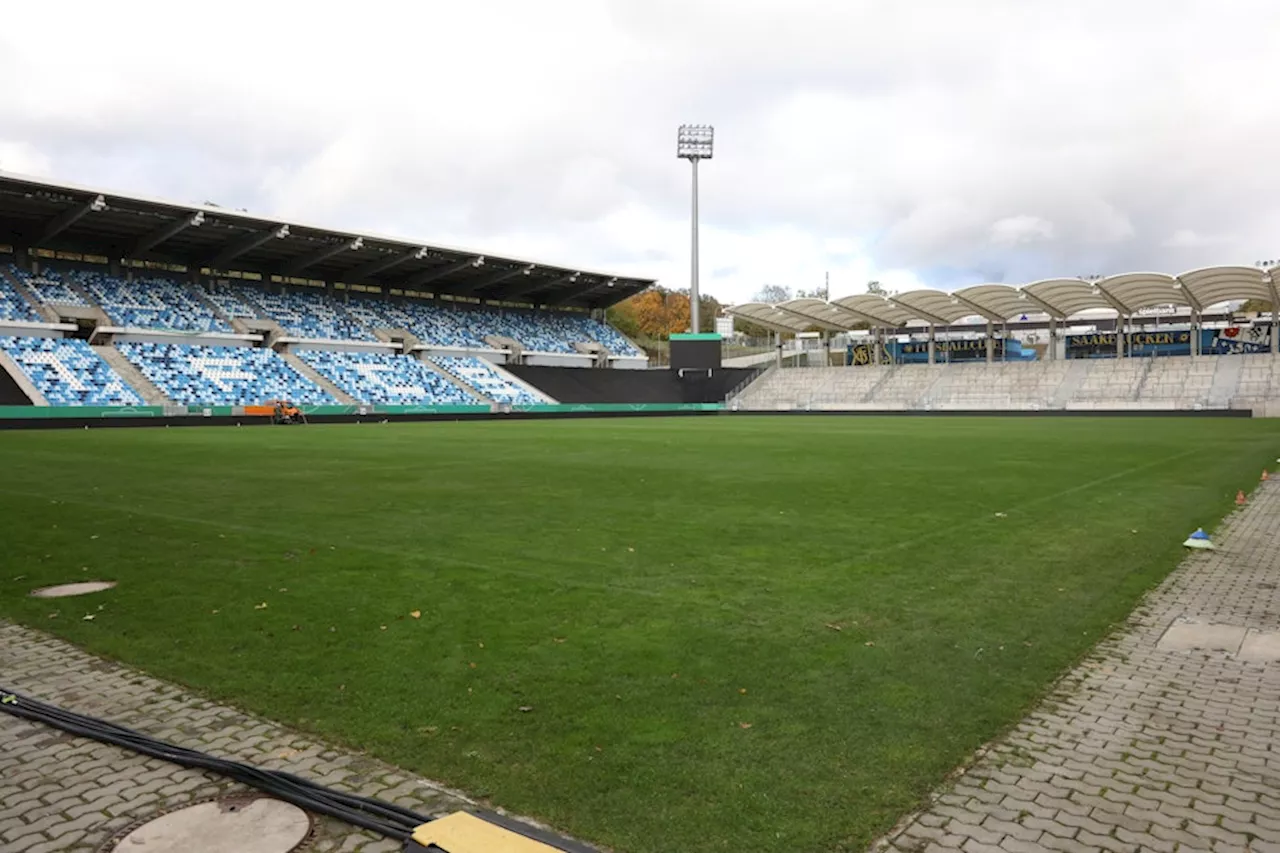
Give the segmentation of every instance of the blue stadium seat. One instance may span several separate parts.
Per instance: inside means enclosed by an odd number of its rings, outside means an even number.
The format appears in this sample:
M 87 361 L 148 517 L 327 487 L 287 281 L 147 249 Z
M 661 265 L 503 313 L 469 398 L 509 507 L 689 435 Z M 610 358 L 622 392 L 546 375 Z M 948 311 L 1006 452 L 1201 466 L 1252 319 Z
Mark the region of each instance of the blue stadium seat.
M 491 335 L 502 335 L 519 341 L 527 350 L 560 353 L 574 353 L 574 343 L 596 342 L 604 345 L 611 353 L 642 356 L 643 352 L 634 346 L 616 330 L 585 315 L 569 312 L 450 307 L 424 301 L 408 299 L 393 302 L 375 299 L 352 297 L 347 304 L 347 311 L 369 327 L 406 328 L 427 344 L 485 348 L 484 337 Z
M 495 371 L 487 361 L 476 357 L 433 356 L 432 360 L 474 387 L 482 393 L 497 402 L 518 405 L 529 405 L 540 404 L 545 402 L 522 387 L 512 383 Z
M 151 275 L 128 280 L 101 271 L 71 270 L 65 276 L 76 281 L 89 292 L 116 326 L 187 332 L 232 332 L 231 327 L 219 317 L 194 285 Z
M 143 342 L 120 342 L 116 348 L 169 398 L 182 405 L 260 405 L 275 399 L 286 399 L 305 405 L 333 405 L 338 402 L 311 381 L 301 375 L 286 361 L 269 348 L 200 346 Z
M 83 307 L 90 305 L 82 295 L 67 283 L 57 269 L 46 269 L 39 274 L 29 272 L 12 263 L 8 268 L 9 273 L 27 288 L 29 292 L 44 304 Z
M 313 350 L 300 350 L 295 353 L 311 367 L 360 402 L 385 405 L 476 405 L 481 401 L 436 371 L 412 357 L 378 352 L 340 352 Z
M 406 299 L 394 302 L 365 298 L 353 298 L 346 305 L 349 313 L 371 328 L 404 328 L 411 332 L 426 344 L 455 347 L 487 348 L 482 336 L 489 333 L 482 330 L 477 334 L 458 318 L 464 311 L 440 307 L 436 304 L 420 300 Z
M 203 288 L 204 294 L 218 309 L 225 316 L 229 319 L 253 319 L 260 317 L 260 311 L 243 297 L 244 288 L 238 285 L 211 283 L 206 283 Z
M 277 322 L 290 336 L 308 339 L 373 341 L 375 337 L 362 324 L 345 312 L 340 301 L 330 299 L 323 291 L 311 292 L 292 290 L 276 293 L 246 287 L 241 289 L 240 296 L 259 305 L 264 315 Z
M 85 341 L 77 339 L 0 336 L 0 348 L 9 354 L 52 406 L 99 406 L 142 405 L 142 399 Z
M 43 318 L 39 317 L 28 302 L 12 285 L 4 276 L 0 276 L 0 320 L 9 320 L 25 322 L 40 322 Z

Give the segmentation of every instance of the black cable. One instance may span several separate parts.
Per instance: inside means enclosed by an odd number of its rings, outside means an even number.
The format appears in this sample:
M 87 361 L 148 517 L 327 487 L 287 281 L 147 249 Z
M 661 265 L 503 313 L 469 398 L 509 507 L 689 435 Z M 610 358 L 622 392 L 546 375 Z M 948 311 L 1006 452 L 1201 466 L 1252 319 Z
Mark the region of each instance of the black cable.
M 289 772 L 264 770 L 236 761 L 216 758 L 194 750 L 166 743 L 124 726 L 78 714 L 0 688 L 0 709 L 18 717 L 47 725 L 70 733 L 131 750 L 185 767 L 216 772 L 312 812 L 329 816 L 401 841 L 408 840 L 415 828 L 431 820 L 404 807 L 372 798 L 332 790 Z

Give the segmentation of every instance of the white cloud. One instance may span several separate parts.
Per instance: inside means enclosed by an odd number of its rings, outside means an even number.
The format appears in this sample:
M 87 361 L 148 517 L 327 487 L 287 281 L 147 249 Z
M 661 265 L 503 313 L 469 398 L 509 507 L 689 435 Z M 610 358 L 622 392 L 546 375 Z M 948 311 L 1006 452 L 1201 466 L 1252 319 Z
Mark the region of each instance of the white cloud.
M 1054 228 L 1052 223 L 1040 217 L 1024 214 L 1001 218 L 990 226 L 990 238 L 992 243 L 1002 246 L 1013 246 L 1040 242 L 1053 239 L 1054 235 Z
M 1161 5 L 1086 0 L 1054 6 L 1010 0 L 894 4 L 864 0 L 563 0 L 412 4 L 367 0 L 357 7 L 320 0 L 301 15 L 294 4 L 225 0 L 213 11 L 155 0 L 67 1 L 9 8 L 0 38 L 0 93 L 6 106 L 0 168 L 354 228 L 656 278 L 679 288 L 688 283 L 688 166 L 674 158 L 674 130 L 681 121 L 712 122 L 718 131 L 716 158 L 703 166 L 703 286 L 724 300 L 744 299 L 764 284 L 817 287 L 829 271 L 833 294 L 859 292 L 872 277 L 899 289 L 1143 269 L 1170 270 L 1275 256 L 1280 175 L 1273 167 L 1272 140 L 1280 137 L 1271 52 L 1240 49 L 1240 34 L 1276 31 L 1280 7 L 1269 0 L 1179 0 Z
M 1164 239 L 1161 243 L 1163 247 L 1196 249 L 1202 247 L 1228 245 L 1232 242 L 1232 238 L 1228 236 L 1218 236 L 1202 234 L 1190 229 L 1179 229 Z
M 50 159 L 30 144 L 25 142 L 0 140 L 0 170 L 44 177 L 48 175 L 52 166 Z

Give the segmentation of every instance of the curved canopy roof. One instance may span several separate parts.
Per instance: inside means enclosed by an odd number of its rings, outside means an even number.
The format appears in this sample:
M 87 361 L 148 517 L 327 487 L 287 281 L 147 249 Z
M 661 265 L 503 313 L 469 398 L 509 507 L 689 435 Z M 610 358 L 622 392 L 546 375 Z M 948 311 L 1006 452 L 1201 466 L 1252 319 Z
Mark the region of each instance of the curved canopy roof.
M 753 302 L 735 306 L 729 310 L 733 315 L 743 317 L 763 326 L 782 332 L 803 332 L 816 325 L 815 321 L 766 303 Z
M 1267 269 L 1244 266 L 1218 266 L 1193 270 L 1179 275 L 1151 272 L 1124 273 L 1092 281 L 1075 278 L 1045 279 L 1019 287 L 1003 284 L 981 284 L 952 291 L 922 289 L 887 297 L 874 294 L 857 294 L 826 302 L 816 299 L 795 299 L 773 306 L 757 303 L 728 308 L 730 314 L 742 316 L 787 332 L 816 327 L 843 331 L 863 322 L 880 328 L 900 328 L 914 321 L 947 326 L 967 316 L 980 316 L 997 323 L 1031 312 L 1043 312 L 1063 321 L 1090 309 L 1107 309 L 1128 315 L 1155 306 L 1172 305 L 1201 311 L 1228 301 L 1254 299 L 1280 306 L 1276 277 L 1280 277 L 1280 267 Z

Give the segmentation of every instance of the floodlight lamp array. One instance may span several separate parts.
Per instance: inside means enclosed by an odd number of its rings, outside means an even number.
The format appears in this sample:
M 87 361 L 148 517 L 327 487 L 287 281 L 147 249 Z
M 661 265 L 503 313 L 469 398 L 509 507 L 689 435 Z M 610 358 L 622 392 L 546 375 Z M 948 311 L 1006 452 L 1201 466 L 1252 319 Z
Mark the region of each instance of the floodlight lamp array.
M 714 135 L 714 128 L 709 125 L 683 125 L 678 128 L 677 149 L 677 154 L 679 158 L 694 160 L 703 159 L 711 159 L 713 155 Z

